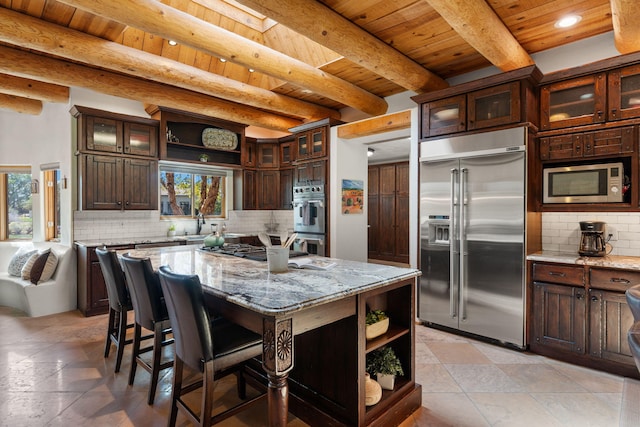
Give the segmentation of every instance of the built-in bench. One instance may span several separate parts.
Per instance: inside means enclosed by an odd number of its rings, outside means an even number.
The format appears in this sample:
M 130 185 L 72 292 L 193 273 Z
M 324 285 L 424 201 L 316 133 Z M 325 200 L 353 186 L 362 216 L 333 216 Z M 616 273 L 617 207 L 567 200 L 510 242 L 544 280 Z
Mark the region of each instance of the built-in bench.
M 0 305 L 13 307 L 22 311 L 30 316 L 35 317 L 74 310 L 77 308 L 77 294 L 76 257 L 72 248 L 58 243 L 48 242 L 1 242 L 0 247 Z M 36 285 L 27 280 L 11 275 L 7 272 L 9 264 L 14 254 L 23 246 L 31 246 L 39 250 L 50 248 L 52 252 L 56 254 L 58 261 L 55 271 L 51 279 L 41 282 Z

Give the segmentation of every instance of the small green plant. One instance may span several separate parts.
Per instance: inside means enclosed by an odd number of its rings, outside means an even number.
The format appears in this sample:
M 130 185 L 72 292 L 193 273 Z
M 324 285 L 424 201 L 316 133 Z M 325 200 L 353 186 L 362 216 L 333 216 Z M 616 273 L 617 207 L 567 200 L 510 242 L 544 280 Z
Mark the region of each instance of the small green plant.
M 170 223 L 168 230 L 169 231 L 175 231 L 176 229 L 176 227 L 174 223 Z
M 366 318 L 366 325 L 370 325 L 378 322 L 387 318 L 388 316 L 381 310 L 372 310 L 367 313 Z
M 206 154 L 201 154 L 199 157 L 200 161 L 205 162 L 207 162 L 209 160 L 209 156 Z
M 404 374 L 400 360 L 397 357 L 391 347 L 386 346 L 373 351 L 366 356 L 366 371 L 371 375 L 378 373 L 390 375 L 403 376 Z

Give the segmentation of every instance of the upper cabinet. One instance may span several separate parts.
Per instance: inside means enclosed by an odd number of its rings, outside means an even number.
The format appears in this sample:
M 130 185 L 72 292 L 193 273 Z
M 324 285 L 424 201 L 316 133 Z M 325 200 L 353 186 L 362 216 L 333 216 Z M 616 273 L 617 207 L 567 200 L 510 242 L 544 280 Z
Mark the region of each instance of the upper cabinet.
M 81 210 L 157 210 L 158 173 L 157 150 L 158 122 L 154 120 L 116 114 L 84 107 L 74 106 L 70 111 L 77 120 L 78 150 L 78 198 Z
M 327 152 L 326 147 L 326 132 L 327 130 L 325 126 L 296 134 L 297 148 L 296 156 L 298 160 L 301 160 L 326 156 Z
M 555 80 L 540 87 L 541 131 L 601 123 L 636 118 L 640 117 L 640 65 L 636 64 L 611 70 L 595 71 L 591 74 L 562 79 L 566 74 L 561 72 L 559 76 L 552 74 L 544 80 Z
M 540 71 L 532 66 L 437 91 L 430 92 L 412 97 L 420 106 L 420 136 L 421 140 L 436 136 L 488 128 L 524 122 L 528 122 L 537 125 L 538 120 L 536 104 L 536 85 L 541 76 Z
M 206 162 L 223 166 L 240 168 L 243 163 L 243 151 L 245 147 L 245 131 L 246 125 L 230 122 L 196 114 L 173 110 L 164 107 L 160 107 L 151 113 L 160 119 L 160 127 L 164 133 L 160 141 L 159 156 L 161 160 L 169 160 L 183 162 Z
M 78 149 L 82 152 L 98 152 L 151 157 L 157 157 L 158 125 L 157 120 L 121 115 L 75 105 L 71 110 L 72 115 L 78 119 Z
M 609 72 L 608 77 L 608 114 L 609 120 L 618 120 L 630 118 L 640 117 L 640 65 L 634 65 Z
M 600 73 L 595 75 L 585 76 L 565 81 L 556 82 L 542 87 L 540 93 L 541 119 L 541 129 L 546 130 L 605 122 L 606 84 L 606 73 Z

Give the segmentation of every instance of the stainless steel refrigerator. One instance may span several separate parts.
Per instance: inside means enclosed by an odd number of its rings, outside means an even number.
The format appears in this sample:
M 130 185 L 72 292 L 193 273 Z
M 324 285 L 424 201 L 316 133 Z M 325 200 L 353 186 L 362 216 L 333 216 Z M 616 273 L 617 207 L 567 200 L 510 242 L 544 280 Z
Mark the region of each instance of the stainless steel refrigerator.
M 422 321 L 451 328 L 489 338 L 512 346 L 524 348 L 526 187 L 526 128 L 520 127 L 478 134 L 454 137 L 420 143 L 420 263 L 419 317 Z

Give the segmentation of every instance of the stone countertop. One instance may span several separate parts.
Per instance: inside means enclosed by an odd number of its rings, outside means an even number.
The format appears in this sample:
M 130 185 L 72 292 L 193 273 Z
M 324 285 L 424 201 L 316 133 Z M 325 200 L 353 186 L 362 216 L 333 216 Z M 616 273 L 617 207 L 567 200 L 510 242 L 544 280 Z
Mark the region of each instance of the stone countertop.
M 107 239 L 98 239 L 77 241 L 73 242 L 77 245 L 87 247 L 110 246 L 130 245 L 151 243 L 174 242 L 178 242 L 185 241 L 187 236 L 176 236 L 174 237 L 162 236 L 156 237 L 128 238 L 124 237 Z
M 552 262 L 569 264 L 582 265 L 610 268 L 615 268 L 631 270 L 640 270 L 640 257 L 612 255 L 608 255 L 603 257 L 591 257 L 581 256 L 576 253 L 559 252 L 549 251 L 542 251 L 528 255 L 526 260 Z
M 154 268 L 167 264 L 176 272 L 182 274 L 197 274 L 207 292 L 241 306 L 265 315 L 276 315 L 280 316 L 368 291 L 399 281 L 414 278 L 420 275 L 420 270 L 329 258 L 319 257 L 336 263 L 336 265 L 326 270 L 297 269 L 291 268 L 285 273 L 269 273 L 266 262 L 248 260 L 243 258 L 228 255 L 206 252 L 192 245 L 119 251 L 128 254 L 134 257 L 149 257 Z
M 173 237 L 164 236 L 133 238 L 122 237 L 106 239 L 94 239 L 75 241 L 74 243 L 79 246 L 89 247 L 110 246 L 117 246 L 143 244 L 160 243 L 166 242 L 170 243 L 175 242 L 181 242 L 185 241 L 188 245 L 190 240 L 203 240 L 208 234 L 202 234 L 200 235 L 177 235 Z M 244 233 L 228 232 L 226 233 L 233 237 L 258 237 L 258 232 L 248 232 Z M 271 237 L 279 237 L 280 233 L 266 233 Z

